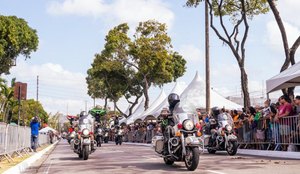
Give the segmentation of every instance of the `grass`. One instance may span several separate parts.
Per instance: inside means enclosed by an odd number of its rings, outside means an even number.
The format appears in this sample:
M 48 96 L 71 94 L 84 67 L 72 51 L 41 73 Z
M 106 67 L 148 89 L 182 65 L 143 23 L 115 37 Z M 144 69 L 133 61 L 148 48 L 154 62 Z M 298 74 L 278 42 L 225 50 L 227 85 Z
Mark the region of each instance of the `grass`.
M 2 158 L 0 162 L 0 174 L 12 167 L 13 167 L 22 162 L 28 158 L 35 154 L 36 153 L 30 152 L 29 154 L 23 153 L 22 152 L 22 156 L 15 155 L 11 158 L 13 158 L 13 161 L 9 162 L 6 158 Z M 49 146 L 47 145 L 43 145 L 36 150 L 39 151 L 40 151 L 46 148 L 47 147 Z

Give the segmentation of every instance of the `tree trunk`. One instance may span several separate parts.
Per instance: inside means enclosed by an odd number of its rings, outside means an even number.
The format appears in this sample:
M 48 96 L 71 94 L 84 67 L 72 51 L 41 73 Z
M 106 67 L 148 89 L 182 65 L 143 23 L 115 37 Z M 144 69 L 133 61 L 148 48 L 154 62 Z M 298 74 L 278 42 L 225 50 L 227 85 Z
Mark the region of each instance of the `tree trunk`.
M 249 93 L 248 88 L 248 76 L 243 66 L 242 68 L 240 65 L 241 77 L 241 82 L 242 90 L 244 97 L 243 95 L 244 108 L 246 109 L 250 107 L 251 106 Z
M 289 67 L 290 61 L 290 57 L 289 50 L 288 41 L 284 25 L 279 13 L 278 9 L 277 8 L 274 0 L 268 0 L 268 2 L 276 20 L 278 27 L 279 27 L 282 39 L 285 53 L 285 59 L 284 63 L 281 68 L 280 72 L 284 71 L 285 70 Z
M 290 57 L 291 65 L 294 65 L 295 63 L 295 55 L 296 51 L 300 44 L 300 36 L 299 36 L 293 45 L 290 50 Z M 294 91 L 295 87 L 290 87 L 289 89 L 288 87 L 287 93 L 290 97 L 291 98 L 293 99 L 294 97 Z
M 136 98 L 134 102 L 129 109 L 129 111 L 128 118 L 131 114 L 132 115 L 133 108 L 138 104 L 138 101 L 141 96 L 136 96 Z
M 107 108 L 107 102 L 108 98 L 106 96 L 105 98 L 105 102 L 104 107 L 105 111 Z
M 295 54 L 300 44 L 300 35 L 294 43 L 290 50 L 289 54 L 290 54 L 291 65 L 294 65 L 295 63 Z
M 149 95 L 148 94 L 149 84 L 146 77 L 144 77 L 144 86 L 143 91 L 145 98 L 145 104 L 144 107 L 146 111 L 149 107 Z

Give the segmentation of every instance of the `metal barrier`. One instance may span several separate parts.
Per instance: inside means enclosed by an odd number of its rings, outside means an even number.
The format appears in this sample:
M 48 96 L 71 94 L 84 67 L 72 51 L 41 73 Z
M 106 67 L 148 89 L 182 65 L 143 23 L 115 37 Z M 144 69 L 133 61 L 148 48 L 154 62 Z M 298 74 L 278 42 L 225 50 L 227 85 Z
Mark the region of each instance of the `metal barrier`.
M 250 145 L 254 145 L 258 149 L 264 149 L 269 150 L 271 146 L 274 146 L 274 150 L 278 150 L 279 147 L 285 145 L 285 146 L 290 145 L 300 145 L 300 121 L 299 116 L 289 116 L 278 119 L 280 120 L 276 122 L 270 120 L 262 119 L 255 121 L 250 122 L 244 119 L 242 127 L 237 127 L 236 131 L 238 138 L 239 144 L 245 146 L 242 148 L 246 148 Z
M 23 152 L 28 153 L 31 149 L 31 129 L 28 127 L 12 125 L 7 124 L 3 123 L 0 123 L 0 156 L 2 156 L 6 158 L 6 159 L 10 161 L 12 160 L 11 155 L 15 153 L 16 153 L 21 156 L 22 156 L 21 152 Z M 38 138 L 39 145 L 48 144 L 50 143 L 48 134 L 40 134 Z
M 288 117 L 284 117 L 279 119 L 279 122 L 274 124 L 274 132 L 275 144 L 278 145 L 300 145 L 300 121 L 299 116 L 290 116 Z

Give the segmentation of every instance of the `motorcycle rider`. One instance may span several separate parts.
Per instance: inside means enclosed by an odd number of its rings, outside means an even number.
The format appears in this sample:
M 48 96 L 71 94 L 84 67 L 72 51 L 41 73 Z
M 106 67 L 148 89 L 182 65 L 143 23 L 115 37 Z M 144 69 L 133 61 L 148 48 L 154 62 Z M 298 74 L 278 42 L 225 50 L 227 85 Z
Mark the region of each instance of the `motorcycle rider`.
M 169 128 L 171 126 L 172 128 L 175 124 L 175 121 L 173 117 L 173 112 L 176 105 L 176 104 L 180 102 L 180 99 L 178 94 L 172 93 L 168 96 L 169 110 L 161 114 L 162 119 L 161 126 L 162 132 L 164 136 L 164 149 L 163 154 L 166 155 L 168 154 L 168 142 L 174 132 L 173 130 Z
M 215 142 L 215 140 L 217 136 L 217 129 L 218 117 L 220 114 L 220 109 L 218 107 L 214 107 L 212 108 L 211 109 L 211 117 L 209 118 L 208 125 L 209 125 L 208 127 L 210 130 L 211 136 L 212 136 L 210 144 L 211 143 Z
M 83 110 L 80 114 L 79 123 L 78 122 L 79 131 L 81 131 L 85 128 L 87 128 L 93 133 L 89 135 L 92 137 L 91 138 L 91 142 L 94 142 L 94 129 L 95 121 L 94 117 L 90 114 L 88 114 L 84 111 Z M 91 143 L 91 148 L 93 152 L 95 150 L 94 143 Z M 87 119 L 88 121 L 88 123 L 85 123 L 84 120 Z

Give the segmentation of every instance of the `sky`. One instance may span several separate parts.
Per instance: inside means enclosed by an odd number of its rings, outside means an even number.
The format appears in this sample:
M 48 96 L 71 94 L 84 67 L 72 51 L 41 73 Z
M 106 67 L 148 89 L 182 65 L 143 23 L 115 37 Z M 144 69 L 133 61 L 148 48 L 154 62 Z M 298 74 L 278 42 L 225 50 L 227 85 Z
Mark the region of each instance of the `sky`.
M 90 109 L 93 105 L 93 101 L 87 94 L 86 73 L 94 59 L 94 55 L 103 49 L 105 36 L 111 28 L 121 23 L 129 23 L 131 35 L 139 22 L 154 19 L 168 25 L 168 33 L 172 39 L 174 50 L 179 52 L 187 61 L 187 70 L 184 76 L 176 80 L 183 86 L 188 85 L 192 80 L 197 70 L 203 80 L 205 67 L 204 8 L 202 3 L 198 8 L 186 8 L 184 0 L 37 0 L 0 0 L 0 15 L 14 15 L 26 20 L 31 27 L 37 30 L 39 38 L 39 49 L 31 55 L 31 59 L 26 60 L 20 55 L 17 60 L 17 65 L 10 70 L 11 74 L 3 77 L 9 79 L 16 77 L 18 81 L 28 83 L 28 98 L 36 98 L 37 76 L 39 76 L 39 100 L 47 111 L 53 113 L 60 112 L 64 114 L 77 114 L 86 107 Z M 249 22 L 250 28 L 248 39 L 246 45 L 246 69 L 249 80 L 249 92 L 252 97 L 261 97 L 265 91 L 265 81 L 279 73 L 280 68 L 284 60 L 284 53 L 281 38 L 278 27 L 271 12 L 267 14 L 257 16 Z M 214 32 L 210 28 L 211 87 L 222 96 L 240 96 L 241 92 L 240 81 L 240 72 L 235 59 L 228 47 L 217 38 Z M 278 8 L 285 25 L 290 46 L 300 34 L 300 21 L 299 0 L 278 1 Z M 150 104 L 163 89 L 168 94 L 173 87 L 174 82 L 166 85 L 161 89 L 156 87 L 150 87 Z M 122 99 L 119 104 L 124 111 L 129 105 Z M 103 105 L 103 101 L 96 99 L 96 105 Z M 296 61 L 300 61 L 299 50 L 296 56 Z M 270 96 L 278 97 L 279 93 L 274 93 Z M 231 26 L 230 22 L 226 20 L 224 24 Z

